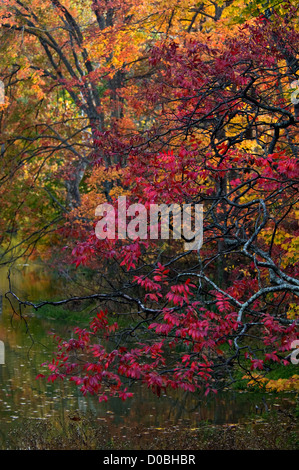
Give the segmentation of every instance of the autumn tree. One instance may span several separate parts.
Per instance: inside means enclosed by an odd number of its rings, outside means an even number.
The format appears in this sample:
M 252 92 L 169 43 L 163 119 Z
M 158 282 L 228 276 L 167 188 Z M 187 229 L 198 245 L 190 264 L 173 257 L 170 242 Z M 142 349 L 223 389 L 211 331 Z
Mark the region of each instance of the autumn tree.
M 18 230 L 21 234 L 22 254 L 34 250 L 39 239 L 65 221 L 65 216 L 80 206 L 88 185 L 85 181 L 93 172 L 94 160 L 101 160 L 106 169 L 123 160 L 128 154 L 133 134 L 140 132 L 140 117 L 149 118 L 142 112 L 144 105 L 133 99 L 137 89 L 135 80 L 127 81 L 134 76 L 133 65 L 142 64 L 147 58 L 149 49 L 156 40 L 196 28 L 204 22 L 201 12 L 209 11 L 218 9 L 209 2 L 197 11 L 196 2 L 157 2 L 153 5 L 147 2 L 125 1 L 44 1 L 13 0 L 1 2 L 0 8 L 2 44 L 1 49 L 1 77 L 5 83 L 7 103 L 2 110 L 1 129 L 2 154 L 5 162 L 2 173 L 3 194 L 12 191 L 13 195 L 3 203 L 7 208 L 3 221 L 4 232 L 12 233 Z M 113 182 L 100 176 L 102 199 L 108 198 Z M 75 211 L 71 219 L 83 224 L 85 219 Z M 5 237 L 4 244 L 12 243 L 9 237 Z
M 202 204 L 204 208 L 204 242 L 198 251 L 184 251 L 182 240 L 158 241 L 148 238 L 99 240 L 87 224 L 84 239 L 73 247 L 72 256 L 77 266 L 84 264 L 101 270 L 102 282 L 99 291 L 85 297 L 99 302 L 99 311 L 87 329 L 77 328 L 71 340 L 58 339 L 58 354 L 49 365 L 49 381 L 68 377 L 80 387 L 83 393 L 98 394 L 100 401 L 116 395 L 123 399 L 132 396 L 127 384 L 139 379 L 159 395 L 162 389 L 217 390 L 220 377 L 234 382 L 233 368 L 237 366 L 251 374 L 256 370 L 264 375 L 277 363 L 288 365 L 293 342 L 298 336 L 297 321 L 298 291 L 298 198 L 297 109 L 290 97 L 290 84 L 297 76 L 298 34 L 291 21 L 295 11 L 291 9 L 286 16 L 263 16 L 238 28 L 238 37 L 223 36 L 223 25 L 207 40 L 206 31 L 189 32 L 182 40 L 164 38 L 150 49 L 145 76 L 139 76 L 138 99 L 146 103 L 149 114 L 153 116 L 146 133 L 133 137 L 125 167 L 111 168 L 122 182 L 120 191 L 111 196 L 111 203 L 120 194 L 126 194 L 128 203 L 142 202 L 147 208 L 152 203 Z M 46 304 L 59 305 L 85 298 L 79 297 L 55 302 L 47 301 L 33 306 L 38 309 Z M 126 328 L 120 328 L 117 320 L 121 315 L 128 318 Z M 95 147 L 101 147 L 101 131 L 95 133 Z M 18 299 L 21 305 L 34 305 Z

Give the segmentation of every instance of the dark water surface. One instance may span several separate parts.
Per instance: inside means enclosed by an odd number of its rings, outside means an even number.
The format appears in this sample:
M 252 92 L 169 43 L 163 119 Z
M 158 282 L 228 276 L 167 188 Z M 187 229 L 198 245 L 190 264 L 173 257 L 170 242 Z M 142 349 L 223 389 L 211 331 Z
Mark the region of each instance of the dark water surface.
M 49 332 L 68 337 L 69 325 L 32 316 L 33 312 L 26 308 L 29 333 L 24 322 L 14 315 L 10 306 L 4 295 L 8 287 L 6 269 L 1 269 L 0 274 L 0 340 L 5 344 L 5 364 L 0 365 L 0 449 L 7 440 L 9 432 L 16 427 L 20 426 L 23 420 L 28 418 L 37 420 L 56 419 L 63 422 L 68 414 L 77 410 L 92 413 L 110 427 L 112 433 L 117 429 L 133 428 L 139 425 L 159 428 L 179 424 L 195 429 L 202 421 L 208 421 L 214 424 L 237 423 L 254 413 L 256 405 L 262 406 L 262 397 L 247 393 L 229 392 L 201 399 L 193 394 L 183 392 L 157 398 L 145 387 L 136 387 L 134 398 L 123 403 L 118 399 L 113 399 L 107 403 L 99 403 L 95 397 L 83 397 L 73 385 L 67 382 L 48 383 L 44 380 L 36 380 L 36 375 L 42 372 L 41 364 L 51 357 L 53 341 Z M 14 291 L 20 298 L 35 299 L 49 299 L 57 294 L 58 286 L 52 282 L 41 267 L 20 265 L 14 269 L 11 276 Z M 269 396 L 266 400 L 278 400 L 275 396 Z

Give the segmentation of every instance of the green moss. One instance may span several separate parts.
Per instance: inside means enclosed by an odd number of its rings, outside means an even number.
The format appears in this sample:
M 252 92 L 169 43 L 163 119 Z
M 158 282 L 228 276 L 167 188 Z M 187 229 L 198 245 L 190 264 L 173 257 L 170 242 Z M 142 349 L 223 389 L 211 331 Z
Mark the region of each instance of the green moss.
M 272 370 L 267 374 L 267 378 L 273 380 L 282 379 L 286 379 L 292 377 L 292 376 L 298 374 L 299 376 L 299 366 L 294 364 L 290 364 L 286 366 L 276 364 L 272 366 Z
M 86 326 L 89 324 L 91 317 L 91 312 L 92 308 L 89 306 L 84 308 L 84 307 L 80 310 L 73 310 L 69 308 L 65 308 L 60 306 L 45 305 L 34 314 L 39 318 L 48 319 L 70 324 L 76 324 L 82 326 Z

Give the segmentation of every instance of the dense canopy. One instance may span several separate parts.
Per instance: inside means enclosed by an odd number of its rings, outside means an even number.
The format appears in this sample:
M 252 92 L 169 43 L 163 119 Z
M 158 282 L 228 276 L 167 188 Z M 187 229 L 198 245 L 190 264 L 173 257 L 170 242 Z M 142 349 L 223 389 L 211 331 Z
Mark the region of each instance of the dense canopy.
M 33 305 L 37 310 L 47 304 L 59 306 L 87 300 L 96 303 L 89 326 L 75 329 L 71 339 L 57 338 L 57 355 L 46 367 L 48 380 L 69 378 L 85 393 L 97 394 L 101 401 L 115 395 L 125 399 L 131 396 L 128 384 L 140 380 L 158 394 L 168 388 L 208 393 L 234 381 L 234 370 L 239 369 L 248 380 L 265 381 L 271 368 L 277 364 L 288 366 L 294 358 L 293 350 L 298 343 L 299 247 L 298 171 L 299 59 L 298 5 L 296 1 L 180 0 L 61 0 L 1 0 L 0 5 L 0 76 L 5 88 L 5 100 L 0 106 L 1 158 L 0 176 L 2 265 L 25 255 L 59 266 L 73 265 L 92 271 L 94 280 L 86 291 L 57 301 L 49 299 L 39 303 L 32 299 L 25 300 L 10 292 L 22 306 Z M 143 237 L 136 221 L 133 231 L 137 237 L 97 238 L 95 229 L 100 220 L 97 206 L 106 203 L 114 207 L 116 220 L 120 219 L 117 203 L 121 196 L 127 203 L 129 224 L 142 206 L 149 210 L 151 205 L 201 205 L 203 212 L 203 244 L 196 249 L 185 250 L 184 238 L 152 239 L 148 223 Z

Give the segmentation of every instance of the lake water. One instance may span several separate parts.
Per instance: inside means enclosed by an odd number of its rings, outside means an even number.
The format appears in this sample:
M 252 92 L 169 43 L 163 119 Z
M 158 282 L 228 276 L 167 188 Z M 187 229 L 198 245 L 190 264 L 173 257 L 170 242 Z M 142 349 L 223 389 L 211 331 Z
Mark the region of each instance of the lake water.
M 7 269 L 1 268 L 0 273 L 0 339 L 5 345 L 5 363 L 0 366 L 0 448 L 2 448 L 10 431 L 21 424 L 27 418 L 41 420 L 51 419 L 63 421 L 68 413 L 77 411 L 93 413 L 99 420 L 105 421 L 113 433 L 117 429 L 129 429 L 138 425 L 158 428 L 163 426 L 180 424 L 195 428 L 201 421 L 208 421 L 215 424 L 237 423 L 245 419 L 251 413 L 255 413 L 255 405 L 262 405 L 262 398 L 249 393 L 230 392 L 208 397 L 203 399 L 191 393 L 174 393 L 169 396 L 155 397 L 147 388 L 138 386 L 134 388 L 135 396 L 124 403 L 117 399 L 113 399 L 107 403 L 99 403 L 95 397 L 83 397 L 73 384 L 61 381 L 51 384 L 44 380 L 36 380 L 36 375 L 41 372 L 41 364 L 51 357 L 53 342 L 50 333 L 56 333 L 60 336 L 68 337 L 70 324 L 47 320 L 31 316 L 32 312 L 26 310 L 29 331 L 24 321 L 14 315 L 10 305 L 3 295 L 8 291 Z M 57 293 L 57 285 L 53 283 L 42 267 L 30 266 L 16 266 L 11 274 L 12 286 L 18 296 L 32 300 L 42 299 L 46 300 Z

